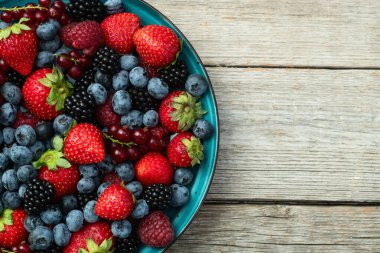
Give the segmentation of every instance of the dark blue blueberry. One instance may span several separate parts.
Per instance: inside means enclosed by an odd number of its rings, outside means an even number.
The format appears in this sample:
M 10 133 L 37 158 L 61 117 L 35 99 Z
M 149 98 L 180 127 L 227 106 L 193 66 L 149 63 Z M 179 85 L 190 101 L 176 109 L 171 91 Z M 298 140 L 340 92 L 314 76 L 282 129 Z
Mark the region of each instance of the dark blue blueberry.
M 22 146 L 30 146 L 35 143 L 36 139 L 36 134 L 34 128 L 28 125 L 22 125 L 18 127 L 15 132 L 15 138 L 18 144 Z
M 132 181 L 135 176 L 135 173 L 133 164 L 126 162 L 128 163 L 124 163 L 116 165 L 115 170 L 117 174 L 123 181 L 128 182 Z
M 159 115 L 156 111 L 152 110 L 148 110 L 143 116 L 143 123 L 146 127 L 150 127 L 150 128 L 154 127 L 158 124 L 159 120 Z
M 4 171 L 7 167 L 9 163 L 9 159 L 4 153 L 0 153 L 0 171 Z
M 123 70 L 113 76 L 113 80 L 112 83 L 114 90 L 124 90 L 128 88 L 129 84 L 129 72 L 125 70 Z
M 18 180 L 16 171 L 12 169 L 8 169 L 10 170 L 5 171 L 2 176 L 2 183 L 4 188 L 9 191 L 13 191 L 17 190 L 20 184 L 19 180 Z
M 0 131 L 0 145 L 2 145 L 4 141 L 3 133 L 4 132 Z
M 5 208 L 15 209 L 21 206 L 22 202 L 22 200 L 20 197 L 18 192 L 15 192 L 5 191 L 2 196 L 2 201 Z
M 36 133 L 38 139 L 44 141 L 50 139 L 54 134 L 54 130 L 52 122 L 42 122 L 37 125 L 35 129 Z
M 53 126 L 55 132 L 61 135 L 65 135 L 72 127 L 74 123 L 74 119 L 64 114 L 63 114 L 58 116 L 54 119 Z
M 1 201 L 0 202 L 0 212 L 1 214 L 4 209 L 4 207 Z M 1 194 L 1 190 L 0 192 Z
M 94 179 L 90 178 L 83 178 L 78 182 L 77 187 L 78 190 L 80 194 L 81 193 L 87 194 L 93 192 L 95 190 L 96 186 Z
M 40 213 L 40 216 L 42 220 L 43 220 L 45 224 L 49 225 L 53 224 L 57 224 L 61 222 L 63 216 L 61 210 L 57 207 L 59 206 L 52 206 Z
M 9 26 L 10 26 L 10 24 L 2 21 L 0 21 L 0 29 L 3 29 Z
M 95 73 L 94 82 L 95 80 L 95 82 L 100 84 L 106 87 L 110 85 L 111 81 L 111 79 L 109 75 L 105 74 L 99 70 Z
M 14 129 L 10 127 L 5 127 L 3 130 L 3 135 L 4 143 L 9 145 L 13 143 L 15 140 L 15 129 Z
M 171 184 L 172 194 L 172 198 L 170 202 L 170 205 L 174 207 L 180 207 L 184 205 L 188 202 L 190 194 L 188 189 L 186 186 L 182 186 L 178 184 L 173 184 L 172 186 Z
M 34 159 L 34 160 L 38 160 L 45 151 L 45 147 L 44 143 L 40 142 L 42 141 L 37 141 L 32 145 L 30 146 L 30 150 L 33 152 L 34 156 L 33 155 Z
M 41 24 L 37 27 L 36 32 L 38 38 L 42 40 L 47 41 L 53 40 L 58 33 L 60 28 L 60 25 L 58 21 L 50 19 L 49 21 Z
M 3 149 L 3 153 L 10 161 L 10 156 L 11 158 L 10 153 L 11 148 L 4 146 Z
M 10 126 L 15 121 L 17 113 L 17 109 L 13 104 L 7 103 L 5 103 L 1 106 L 0 111 L 0 123 L 5 126 Z
M 132 218 L 136 219 L 140 219 L 149 214 L 149 207 L 146 201 L 147 200 L 141 199 L 136 201 L 135 207 L 132 213 Z
M 24 227 L 29 233 L 35 229 L 35 228 L 39 226 L 43 226 L 44 224 L 41 218 L 37 215 L 27 215 L 27 216 L 24 221 Z
M 149 80 L 148 87 L 148 93 L 153 97 L 157 99 L 162 99 L 166 97 L 169 93 L 169 86 L 162 80 L 158 78 L 153 78 Z
M 136 110 L 131 110 L 127 115 L 122 117 L 121 120 L 121 125 L 127 125 L 129 129 L 134 130 L 141 127 L 143 123 L 143 115 L 140 111 Z
M 37 59 L 36 57 L 35 65 L 37 68 L 50 67 L 54 64 L 55 58 L 55 57 L 52 52 L 44 51 L 37 53 Z
M 193 179 L 193 174 L 191 170 L 186 168 L 177 168 L 174 173 L 174 182 L 181 185 L 187 185 L 191 183 Z
M 120 65 L 123 70 L 129 71 L 138 66 L 138 58 L 133 55 L 123 55 L 120 59 Z
M 112 99 L 112 104 L 114 112 L 120 115 L 127 115 L 130 110 L 132 106 L 132 101 L 130 96 L 128 92 L 123 90 L 118 90 L 114 95 Z
M 45 250 L 51 247 L 51 246 L 53 242 L 53 232 L 48 228 L 43 226 L 39 226 L 30 232 L 28 239 L 30 246 L 31 250 Z
M 107 98 L 107 91 L 105 87 L 100 84 L 96 83 L 93 83 L 88 87 L 87 92 L 94 97 L 96 104 L 100 105 L 105 103 Z
M 105 5 L 107 9 L 107 13 L 110 15 L 111 15 L 122 12 L 124 12 L 124 5 L 122 1 L 120 0 L 108 0 L 103 4 Z M 117 11 L 117 10 L 121 10 L 118 12 Z
M 122 238 L 122 239 L 126 238 L 130 235 L 132 231 L 132 227 L 131 223 L 127 220 L 124 220 L 120 221 L 114 221 L 111 225 L 111 229 L 112 233 L 115 237 Z
M 18 193 L 21 199 L 24 199 L 24 196 L 28 186 L 27 184 L 24 184 L 20 185 L 20 186 L 18 190 Z
M 84 217 L 82 212 L 78 210 L 73 210 L 69 212 L 66 217 L 66 224 L 68 228 L 71 232 L 76 232 L 80 230 L 83 226 L 84 222 Z
M 140 67 L 136 67 L 132 69 L 129 74 L 129 78 L 132 85 L 138 88 L 145 88 L 147 85 L 149 80 L 148 75 L 148 74 L 144 68 Z
M 93 181 L 94 179 L 95 185 L 96 188 L 100 186 L 101 182 L 101 178 L 100 175 L 96 176 L 92 177 Z
M 95 164 L 90 164 L 86 165 L 83 165 L 79 166 L 80 174 L 85 178 L 89 178 L 94 177 L 98 175 L 98 170 Z
M 67 47 L 64 45 L 62 47 L 58 49 L 55 53 L 57 55 L 68 53 L 72 50 L 71 48 Z
M 106 188 L 112 184 L 111 182 L 106 182 L 102 183 L 99 187 L 97 191 L 97 195 L 99 196 L 103 193 Z
M 105 157 L 105 159 L 101 162 L 97 164 L 96 165 L 98 169 L 106 173 L 112 172 L 114 169 L 114 164 L 112 162 L 112 158 L 111 156 L 107 154 Z
M 13 145 L 11 148 L 10 153 L 10 157 L 13 162 L 21 166 L 23 165 L 30 164 L 33 160 L 33 154 L 31 150 L 29 148 L 22 146 Z
M 137 198 L 139 198 L 141 195 L 143 191 L 143 187 L 141 183 L 138 181 L 133 181 L 129 183 L 126 186 L 127 189 Z
M 68 196 L 64 196 L 61 200 L 61 204 L 62 210 L 64 213 L 67 213 L 78 208 L 79 207 L 77 198 L 75 196 L 71 195 L 66 195 Z
M 47 41 L 42 41 L 42 39 L 39 43 L 39 47 L 41 51 L 46 51 L 54 53 L 55 52 L 60 49 L 61 45 L 61 41 L 59 36 L 57 35 L 56 35 L 53 40 Z
M 194 125 L 193 130 L 194 135 L 200 139 L 205 140 L 211 137 L 213 133 L 214 129 L 212 125 L 206 120 L 202 119 L 200 119 L 196 121 Z
M 70 241 L 71 237 L 71 233 L 66 224 L 62 223 L 56 225 L 53 230 L 54 242 L 60 247 L 64 247 L 68 245 Z
M 94 223 L 98 221 L 100 219 L 99 216 L 96 215 L 95 210 L 95 206 L 97 202 L 93 200 L 91 201 L 89 201 L 85 206 L 83 211 L 84 215 L 84 219 L 88 222 L 90 223 Z
M 17 86 L 9 82 L 7 82 L 3 84 L 0 89 L 2 95 L 6 101 L 14 105 L 18 105 L 21 101 L 22 100 L 22 96 L 21 89 Z
M 201 96 L 207 91 L 208 87 L 208 83 L 203 76 L 202 76 L 198 74 L 193 74 L 189 76 L 186 82 L 185 87 L 186 91 L 190 93 L 191 95 L 196 96 Z

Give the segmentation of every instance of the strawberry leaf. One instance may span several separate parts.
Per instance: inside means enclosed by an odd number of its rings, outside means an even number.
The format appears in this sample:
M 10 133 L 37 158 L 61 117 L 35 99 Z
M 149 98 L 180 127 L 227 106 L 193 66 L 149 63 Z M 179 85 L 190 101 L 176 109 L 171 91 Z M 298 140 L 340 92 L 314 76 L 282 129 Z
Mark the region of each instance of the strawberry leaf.
M 9 226 L 13 225 L 13 220 L 12 213 L 13 215 L 13 210 L 9 209 L 4 209 L 0 216 L 0 232 L 4 231 L 5 227 L 5 225 Z
M 46 78 L 42 78 L 42 79 L 37 80 L 43 85 L 49 88 L 53 87 L 52 86 L 52 82 L 48 79 Z
M 61 151 L 63 147 L 63 140 L 60 136 L 56 135 L 53 139 L 52 143 L 55 150 L 57 151 Z
M 25 31 L 31 30 L 31 28 L 24 24 L 19 24 L 18 27 L 22 30 L 27 30 Z
M 17 26 L 19 25 L 14 25 L 12 26 L 11 27 L 11 32 L 14 34 L 20 34 L 21 33 L 21 29 Z
M 19 20 L 19 24 L 21 24 L 21 23 L 29 21 L 31 19 L 27 18 L 24 17 Z
M 88 249 L 90 253 L 95 252 L 97 252 L 98 245 L 91 239 L 87 239 L 86 242 L 87 249 Z
M 8 28 L 6 28 L 2 30 L 1 29 L 0 35 L 0 39 L 6 39 L 10 36 L 11 32 L 11 30 L 8 26 Z
M 63 158 L 65 156 L 62 152 L 54 150 L 48 150 L 40 157 L 38 161 L 34 162 L 33 161 L 33 165 L 36 169 L 40 169 L 43 166 L 47 166 L 49 170 L 53 170 L 53 171 L 58 169 L 58 167 L 66 168 L 70 168 L 72 166 L 71 165 L 67 160 Z
M 58 78 L 58 76 L 54 74 L 49 74 L 51 73 L 47 74 L 46 73 L 46 78 L 50 81 L 54 83 L 55 82 L 57 82 Z
M 63 168 L 67 169 L 71 167 L 71 165 L 69 161 L 65 159 L 61 158 L 59 158 L 58 160 L 57 158 L 56 165 L 58 166 L 62 168 Z

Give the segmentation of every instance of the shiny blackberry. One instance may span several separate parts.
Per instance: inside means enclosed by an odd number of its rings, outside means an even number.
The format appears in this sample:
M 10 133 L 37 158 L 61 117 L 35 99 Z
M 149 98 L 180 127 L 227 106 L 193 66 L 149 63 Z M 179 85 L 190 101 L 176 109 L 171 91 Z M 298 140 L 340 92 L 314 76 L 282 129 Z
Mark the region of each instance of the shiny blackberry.
M 103 47 L 96 52 L 94 59 L 94 66 L 99 70 L 104 73 L 109 75 L 113 75 L 120 71 L 120 65 L 119 61 L 120 57 L 113 49 L 107 47 Z
M 26 211 L 30 214 L 38 214 L 46 208 L 52 203 L 55 193 L 54 187 L 50 183 L 46 181 L 37 179 L 33 179 L 28 185 L 24 197 L 24 207 Z
M 10 82 L 20 87 L 22 87 L 24 84 L 26 80 L 26 77 L 17 72 L 12 69 L 8 72 L 8 82 Z
M 45 250 L 39 251 L 34 251 L 32 252 L 39 253 L 62 253 L 63 251 L 64 250 L 55 244 L 53 244 L 50 248 Z
M 75 91 L 87 91 L 88 85 L 89 87 L 91 83 L 94 83 L 94 79 L 96 71 L 96 69 L 94 68 L 90 68 L 85 71 L 85 72 L 80 78 L 80 79 L 76 81 L 74 85 Z
M 80 193 L 76 196 L 78 200 L 79 207 L 83 210 L 86 204 L 90 201 L 95 200 L 97 199 L 97 195 L 96 190 L 95 192 L 88 194 L 84 194 Z
M 106 8 L 103 3 L 99 0 L 70 0 L 70 4 L 69 2 L 66 6 L 67 13 L 76 21 L 79 21 L 94 20 L 100 23 L 106 16 L 107 15 L 106 10 Z
M 186 64 L 183 60 L 178 60 L 175 64 L 168 67 L 160 70 L 160 75 L 161 79 L 165 81 L 171 88 L 179 88 L 184 86 L 189 74 L 188 66 Z
M 124 239 L 118 238 L 117 241 L 116 252 L 123 253 L 134 253 L 138 251 L 138 247 L 140 243 L 140 241 L 135 233 L 132 233 L 128 238 Z
M 172 190 L 169 186 L 161 184 L 153 184 L 155 185 L 148 186 L 143 193 L 143 194 L 142 198 L 145 199 L 150 208 L 150 210 L 162 210 L 168 207 L 170 201 L 172 197 Z
M 161 101 L 152 97 L 148 92 L 146 88 L 137 88 L 131 85 L 130 86 L 127 90 L 132 100 L 132 108 L 136 110 L 138 110 L 144 113 L 150 110 L 155 110 L 157 111 L 160 105 Z
M 96 107 L 96 103 L 92 95 L 88 94 L 87 91 L 82 90 L 75 93 L 71 96 L 66 99 L 64 106 L 65 113 L 75 119 L 79 122 L 92 122 L 93 120 L 94 115 Z

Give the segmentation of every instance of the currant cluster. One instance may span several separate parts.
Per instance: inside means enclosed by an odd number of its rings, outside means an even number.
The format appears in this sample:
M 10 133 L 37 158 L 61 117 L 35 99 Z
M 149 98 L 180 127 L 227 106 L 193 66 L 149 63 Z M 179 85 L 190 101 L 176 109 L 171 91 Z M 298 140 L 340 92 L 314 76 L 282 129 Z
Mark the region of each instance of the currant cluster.
M 57 64 L 62 68 L 67 71 L 67 73 L 71 78 L 76 79 L 77 79 L 82 76 L 83 72 L 88 68 L 91 66 L 91 60 L 89 56 L 83 55 L 80 51 L 76 50 L 72 50 L 68 53 L 64 53 L 57 56 Z

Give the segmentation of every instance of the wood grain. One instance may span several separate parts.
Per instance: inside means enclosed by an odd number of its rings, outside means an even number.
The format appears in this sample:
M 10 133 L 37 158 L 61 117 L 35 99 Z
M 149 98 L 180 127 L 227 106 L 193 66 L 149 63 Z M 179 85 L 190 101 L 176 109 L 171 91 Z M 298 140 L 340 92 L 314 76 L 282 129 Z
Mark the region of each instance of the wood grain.
M 219 161 L 215 178 L 207 200 L 220 201 L 228 200 L 281 201 L 303 200 L 312 201 L 339 201 L 378 202 L 380 194 L 380 89 L 379 81 L 380 71 L 370 70 L 325 70 L 238 68 L 207 68 L 213 82 L 219 106 L 221 125 L 221 143 Z
M 380 226 L 380 216 L 379 207 L 359 207 L 339 206 L 335 207 L 321 206 L 290 206 L 268 205 L 205 205 L 190 227 L 181 238 L 168 252 L 239 252 L 302 253 L 325 252 L 343 252 L 347 253 L 362 252 L 379 252 L 380 242 L 379 232 Z
M 207 65 L 246 66 L 295 66 L 369 68 L 380 67 L 380 1 L 374 0 L 343 1 L 335 0 L 328 1 L 322 0 L 313 1 L 303 0 L 295 0 L 291 1 L 283 0 L 239 0 L 235 1 L 225 0 L 146 0 L 151 4 L 168 16 L 181 30 L 194 45 Z

